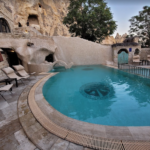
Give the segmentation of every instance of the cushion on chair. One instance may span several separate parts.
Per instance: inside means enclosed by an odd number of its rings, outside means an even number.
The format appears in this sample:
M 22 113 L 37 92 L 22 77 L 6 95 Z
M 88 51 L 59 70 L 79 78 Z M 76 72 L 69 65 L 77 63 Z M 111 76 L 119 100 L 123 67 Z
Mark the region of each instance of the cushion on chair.
M 0 88 L 0 91 L 8 91 L 12 88 L 13 84 L 8 84 L 10 85 L 7 85 L 3 87 Z
M 147 59 L 150 60 L 150 55 L 147 55 Z
M 17 71 L 24 70 L 24 67 L 21 65 L 17 65 L 12 67 Z
M 133 57 L 133 62 L 142 62 L 140 60 L 140 56 L 138 55 L 134 56 Z
M 7 68 L 3 68 L 2 71 L 4 71 L 4 73 L 8 75 L 9 74 L 14 73 L 14 70 L 12 68 L 8 67 Z
M 134 56 L 133 55 L 133 59 L 139 59 L 141 57 L 138 55 Z

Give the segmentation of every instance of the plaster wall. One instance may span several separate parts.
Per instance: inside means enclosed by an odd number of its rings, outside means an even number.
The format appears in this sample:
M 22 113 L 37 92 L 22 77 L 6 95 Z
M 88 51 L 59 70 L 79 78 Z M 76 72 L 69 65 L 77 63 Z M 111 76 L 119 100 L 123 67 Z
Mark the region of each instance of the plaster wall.
M 73 62 L 74 65 L 84 65 L 101 64 L 106 64 L 107 61 L 112 61 L 112 50 L 111 46 L 107 46 L 99 44 L 92 42 L 76 37 L 64 37 L 58 36 L 60 37 L 53 37 L 53 39 L 57 47 L 55 54 L 58 60 L 61 60 L 67 63 L 67 64 Z

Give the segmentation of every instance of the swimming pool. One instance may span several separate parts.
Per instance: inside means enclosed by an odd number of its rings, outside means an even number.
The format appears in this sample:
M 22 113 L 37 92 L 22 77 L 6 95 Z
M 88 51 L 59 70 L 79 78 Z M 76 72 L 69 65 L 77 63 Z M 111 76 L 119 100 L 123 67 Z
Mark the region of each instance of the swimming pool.
M 60 73 L 52 77 L 47 81 L 43 87 L 43 95 L 50 105 L 63 114 L 74 119 L 82 121 L 96 124 L 116 126 L 150 126 L 150 79 L 147 79 L 115 69 L 100 65 L 94 66 L 80 66 L 65 70 L 66 69 L 61 69 Z

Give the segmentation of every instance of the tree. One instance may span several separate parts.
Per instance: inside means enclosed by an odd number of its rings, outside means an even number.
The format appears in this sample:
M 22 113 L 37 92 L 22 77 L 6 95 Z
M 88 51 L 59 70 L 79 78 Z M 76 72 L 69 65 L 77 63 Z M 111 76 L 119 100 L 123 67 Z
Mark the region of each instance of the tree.
M 107 3 L 102 0 L 70 0 L 70 2 L 69 11 L 67 15 L 64 19 L 63 23 L 68 27 L 69 27 L 69 30 L 72 34 L 72 36 L 78 36 L 85 39 L 96 42 L 100 42 L 107 36 L 113 34 L 117 27 L 116 23 L 117 22 L 113 21 L 112 13 L 110 12 L 110 8 L 107 7 Z
M 150 47 L 150 7 L 148 6 L 144 6 L 142 11 L 139 12 L 139 15 L 135 16 L 134 16 L 129 20 L 131 24 L 130 26 L 130 30 L 129 31 L 130 35 L 139 36 L 143 39 L 141 40 L 146 42 L 147 40 L 147 43 Z

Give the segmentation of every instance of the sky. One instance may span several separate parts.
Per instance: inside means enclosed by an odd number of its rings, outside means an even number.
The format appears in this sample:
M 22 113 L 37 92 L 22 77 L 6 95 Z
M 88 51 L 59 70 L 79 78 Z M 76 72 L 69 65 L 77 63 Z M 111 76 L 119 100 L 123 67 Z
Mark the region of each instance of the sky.
M 121 36 L 122 35 L 125 33 L 129 34 L 128 33 L 128 32 L 130 24 L 129 19 L 131 19 L 131 17 L 139 14 L 140 13 L 138 12 L 143 10 L 143 6 L 150 6 L 150 0 L 104 0 L 107 2 L 108 8 L 109 6 L 112 14 L 113 14 L 113 18 L 116 22 L 117 20 L 117 25 L 118 25 L 117 29 L 114 33 L 113 36 L 115 37 L 118 32 Z

